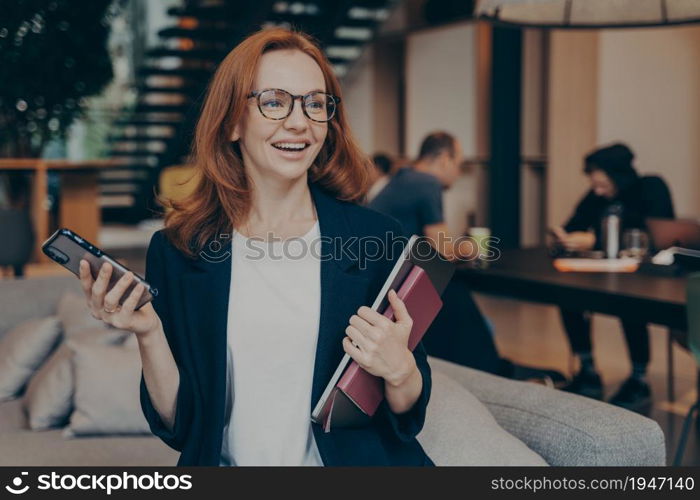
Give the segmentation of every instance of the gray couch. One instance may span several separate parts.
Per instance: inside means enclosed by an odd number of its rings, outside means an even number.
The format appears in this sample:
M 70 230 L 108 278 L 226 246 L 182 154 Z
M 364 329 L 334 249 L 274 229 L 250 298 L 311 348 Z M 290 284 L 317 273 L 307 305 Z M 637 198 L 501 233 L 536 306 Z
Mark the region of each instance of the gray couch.
M 495 447 L 501 446 L 506 454 L 515 448 L 531 459 L 525 463 L 534 465 L 538 459 L 542 465 L 665 465 L 664 436 L 656 422 L 634 413 L 606 404 L 530 383 L 512 381 L 436 359 L 431 359 L 434 387 L 425 427 L 419 438 L 427 452 L 439 465 L 506 464 L 519 465 L 517 461 L 501 460 Z M 60 429 L 39 432 L 28 430 L 19 400 L 0 403 L 0 465 L 175 465 L 178 454 L 152 436 L 132 437 L 100 437 L 64 438 Z M 71 276 L 19 280 L 0 280 L 0 338 L 11 327 L 27 319 L 53 314 L 58 297 L 68 288 L 80 293 L 78 280 Z M 497 428 L 504 435 L 496 439 L 481 430 L 487 425 Z

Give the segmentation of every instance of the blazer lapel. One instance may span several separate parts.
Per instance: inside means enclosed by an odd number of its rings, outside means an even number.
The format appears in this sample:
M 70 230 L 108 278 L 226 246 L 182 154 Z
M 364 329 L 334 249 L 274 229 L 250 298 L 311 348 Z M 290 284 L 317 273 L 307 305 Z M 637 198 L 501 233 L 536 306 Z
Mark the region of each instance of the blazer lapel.
M 203 407 L 215 414 L 219 428 L 223 428 L 225 409 L 227 332 L 228 308 L 231 274 L 231 247 L 230 236 L 216 255 L 203 253 L 197 260 L 191 263 L 191 270 L 183 274 L 181 280 L 185 318 L 192 354 L 196 367 L 195 376 L 203 402 Z M 205 248 L 212 248 L 211 244 Z
M 352 257 L 358 255 L 357 244 L 349 246 L 350 252 L 340 250 L 349 242 L 357 241 L 351 230 L 344 205 L 333 197 L 314 184 L 310 184 L 311 191 L 317 211 L 322 240 L 321 245 L 321 304 L 318 336 L 313 379 L 311 405 L 313 409 L 344 354 L 342 343 L 345 328 L 351 315 L 355 313 L 358 305 L 364 303 L 369 285 L 369 278 L 358 272 L 358 261 Z

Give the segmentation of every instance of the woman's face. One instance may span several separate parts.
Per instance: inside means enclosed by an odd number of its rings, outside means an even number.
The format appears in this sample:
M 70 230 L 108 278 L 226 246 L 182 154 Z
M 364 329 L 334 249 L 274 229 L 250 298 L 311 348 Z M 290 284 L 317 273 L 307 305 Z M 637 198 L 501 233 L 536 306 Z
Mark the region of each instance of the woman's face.
M 282 180 L 295 180 L 306 174 L 323 145 L 327 135 L 328 125 L 312 121 L 304 115 L 300 99 L 295 100 L 292 112 L 286 119 L 274 120 L 264 117 L 258 109 L 256 98 L 249 98 L 242 118 L 235 128 L 231 140 L 239 142 L 246 171 L 253 179 L 263 177 L 275 177 Z M 264 54 L 261 59 L 254 82 L 254 91 L 272 88 L 283 89 L 294 95 L 303 95 L 313 91 L 326 92 L 324 76 L 318 64 L 309 56 L 297 50 L 276 50 Z M 289 147 L 297 146 L 303 144 L 303 149 L 290 152 Z M 286 151 L 279 148 L 286 144 Z
M 613 199 L 617 193 L 617 189 L 611 178 L 603 171 L 598 169 L 595 169 L 590 172 L 589 177 L 591 185 L 591 188 L 597 196 L 603 197 L 609 199 Z

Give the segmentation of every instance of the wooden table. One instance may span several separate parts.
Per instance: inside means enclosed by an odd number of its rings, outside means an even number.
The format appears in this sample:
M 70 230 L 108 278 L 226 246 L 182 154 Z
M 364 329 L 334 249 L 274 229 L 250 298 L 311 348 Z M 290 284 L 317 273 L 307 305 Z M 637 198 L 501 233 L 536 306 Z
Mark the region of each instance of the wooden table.
M 686 278 L 660 276 L 640 272 L 632 273 L 562 273 L 555 269 L 544 248 L 504 250 L 499 258 L 485 269 L 475 269 L 466 265 L 459 267 L 455 278 L 465 280 L 472 290 L 524 300 L 558 305 L 570 309 L 586 310 L 623 317 L 629 317 L 664 326 L 669 328 L 668 362 L 669 366 L 669 399 L 673 401 L 673 360 L 671 352 L 671 330 L 687 330 L 686 303 Z
M 118 160 L 105 159 L 81 161 L 53 160 L 26 158 L 0 158 L 0 171 L 31 171 L 33 175 L 31 191 L 31 212 L 36 238 L 33 261 L 38 262 L 48 262 L 49 260 L 41 251 L 41 244 L 50 236 L 48 195 L 48 171 L 60 171 L 60 182 L 59 227 L 68 227 L 91 242 L 96 243 L 101 220 L 98 202 L 99 191 L 97 173 L 100 168 L 119 166 L 122 163 Z

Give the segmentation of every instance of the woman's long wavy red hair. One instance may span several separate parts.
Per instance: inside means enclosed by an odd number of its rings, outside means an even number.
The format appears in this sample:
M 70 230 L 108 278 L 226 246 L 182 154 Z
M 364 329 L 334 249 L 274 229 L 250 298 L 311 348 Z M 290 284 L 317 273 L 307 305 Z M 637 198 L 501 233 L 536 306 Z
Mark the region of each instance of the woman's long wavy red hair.
M 324 74 L 327 92 L 342 98 L 340 85 L 323 53 L 310 37 L 303 33 L 281 28 L 270 28 L 254 33 L 234 48 L 220 64 L 210 83 L 200 117 L 197 124 L 191 154 L 191 162 L 195 167 L 197 183 L 192 194 L 181 201 L 161 200 L 162 204 L 171 208 L 165 219 L 165 236 L 184 254 L 194 259 L 210 239 L 224 233 L 229 233 L 248 217 L 251 200 L 251 192 L 239 148 L 232 146 L 230 139 L 233 129 L 243 116 L 261 56 L 268 51 L 292 49 L 301 51 L 314 59 Z M 358 201 L 364 196 L 369 182 L 370 162 L 353 139 L 342 103 L 329 123 L 327 137 L 323 146 L 309 171 L 310 180 L 317 183 L 341 200 Z

